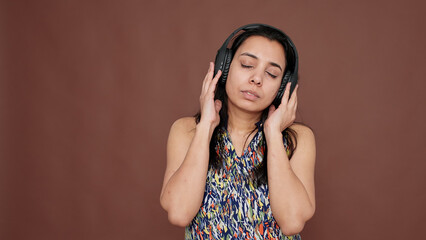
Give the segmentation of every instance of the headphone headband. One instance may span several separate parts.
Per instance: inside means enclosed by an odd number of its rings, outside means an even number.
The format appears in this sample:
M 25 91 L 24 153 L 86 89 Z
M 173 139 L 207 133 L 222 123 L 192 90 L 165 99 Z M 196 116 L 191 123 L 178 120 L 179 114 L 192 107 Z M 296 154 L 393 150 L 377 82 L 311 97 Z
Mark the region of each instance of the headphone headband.
M 254 23 L 252 24 L 248 24 L 240 27 L 230 34 L 230 36 L 226 39 L 224 43 L 220 49 L 227 48 L 227 47 L 229 43 L 234 37 L 237 33 L 243 30 L 246 31 L 251 29 L 255 29 L 261 27 L 265 27 L 270 28 L 279 32 L 288 40 L 289 45 L 293 48 L 295 55 L 296 58 L 298 58 L 297 50 L 296 49 L 293 42 L 291 40 L 285 33 L 281 31 L 281 30 L 269 25 L 265 24 L 258 23 Z

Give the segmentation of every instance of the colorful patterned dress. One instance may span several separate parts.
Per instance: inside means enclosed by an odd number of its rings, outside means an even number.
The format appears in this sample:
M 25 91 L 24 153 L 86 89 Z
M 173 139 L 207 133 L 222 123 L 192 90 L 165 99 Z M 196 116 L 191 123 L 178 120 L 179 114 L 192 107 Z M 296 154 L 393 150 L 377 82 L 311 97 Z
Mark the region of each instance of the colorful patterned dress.
M 192 221 L 185 229 L 185 239 L 210 240 L 208 239 L 239 240 L 260 240 L 264 239 L 287 240 L 301 240 L 300 235 L 286 236 L 281 232 L 280 228 L 272 215 L 269 200 L 269 193 L 267 185 L 261 185 L 255 188 L 251 180 L 251 176 L 253 169 L 261 163 L 263 158 L 264 148 L 262 143 L 264 140 L 262 132 L 258 131 L 253 138 L 244 152 L 241 157 L 238 157 L 226 129 L 222 128 L 217 135 L 220 144 L 224 144 L 223 147 L 224 151 L 218 153 L 224 159 L 222 168 L 218 170 L 210 168 L 208 172 L 205 191 L 202 205 L 199 211 Z M 286 140 L 285 147 L 287 147 Z

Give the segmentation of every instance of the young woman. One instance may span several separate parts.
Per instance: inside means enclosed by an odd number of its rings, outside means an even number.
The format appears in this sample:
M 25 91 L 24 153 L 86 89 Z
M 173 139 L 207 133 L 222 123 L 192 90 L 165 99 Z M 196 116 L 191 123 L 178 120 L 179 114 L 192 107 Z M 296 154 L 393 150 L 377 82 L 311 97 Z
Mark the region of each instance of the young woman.
M 210 63 L 209 69 L 203 83 L 200 98 L 201 112 L 195 116 L 178 119 L 171 127 L 167 147 L 167 165 L 160 200 L 162 206 L 168 213 L 169 221 L 173 224 L 185 227 L 185 239 L 300 239 L 300 233 L 306 221 L 313 216 L 315 209 L 314 176 L 315 154 L 315 142 L 313 132 L 304 125 L 294 123 L 297 105 L 297 87 L 290 84 L 297 81 L 297 53 L 290 39 L 282 31 L 266 25 L 257 24 L 239 28 L 243 32 L 236 36 L 231 48 L 226 50 L 225 55 L 229 55 L 229 67 L 220 66 L 224 73 L 220 69 L 214 77 L 214 64 Z M 222 53 L 218 53 L 216 61 L 218 66 L 218 59 Z

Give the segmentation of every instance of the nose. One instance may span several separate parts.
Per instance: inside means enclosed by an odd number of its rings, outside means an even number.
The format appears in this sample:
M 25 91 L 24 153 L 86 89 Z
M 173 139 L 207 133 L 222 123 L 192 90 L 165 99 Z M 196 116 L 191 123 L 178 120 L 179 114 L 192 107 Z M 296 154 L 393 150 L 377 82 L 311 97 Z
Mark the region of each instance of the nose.
M 262 82 L 263 82 L 262 76 L 260 72 L 261 71 L 258 71 L 254 72 L 250 79 L 250 82 L 257 85 L 258 86 L 262 86 Z

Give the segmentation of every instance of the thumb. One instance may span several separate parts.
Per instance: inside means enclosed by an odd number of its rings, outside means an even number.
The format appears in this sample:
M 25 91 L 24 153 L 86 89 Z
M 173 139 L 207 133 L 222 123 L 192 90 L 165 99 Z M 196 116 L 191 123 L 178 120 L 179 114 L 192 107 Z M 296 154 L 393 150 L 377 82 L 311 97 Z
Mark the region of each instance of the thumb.
M 222 102 L 219 100 L 215 100 L 214 104 L 215 102 L 215 108 L 216 112 L 219 112 L 222 106 Z

